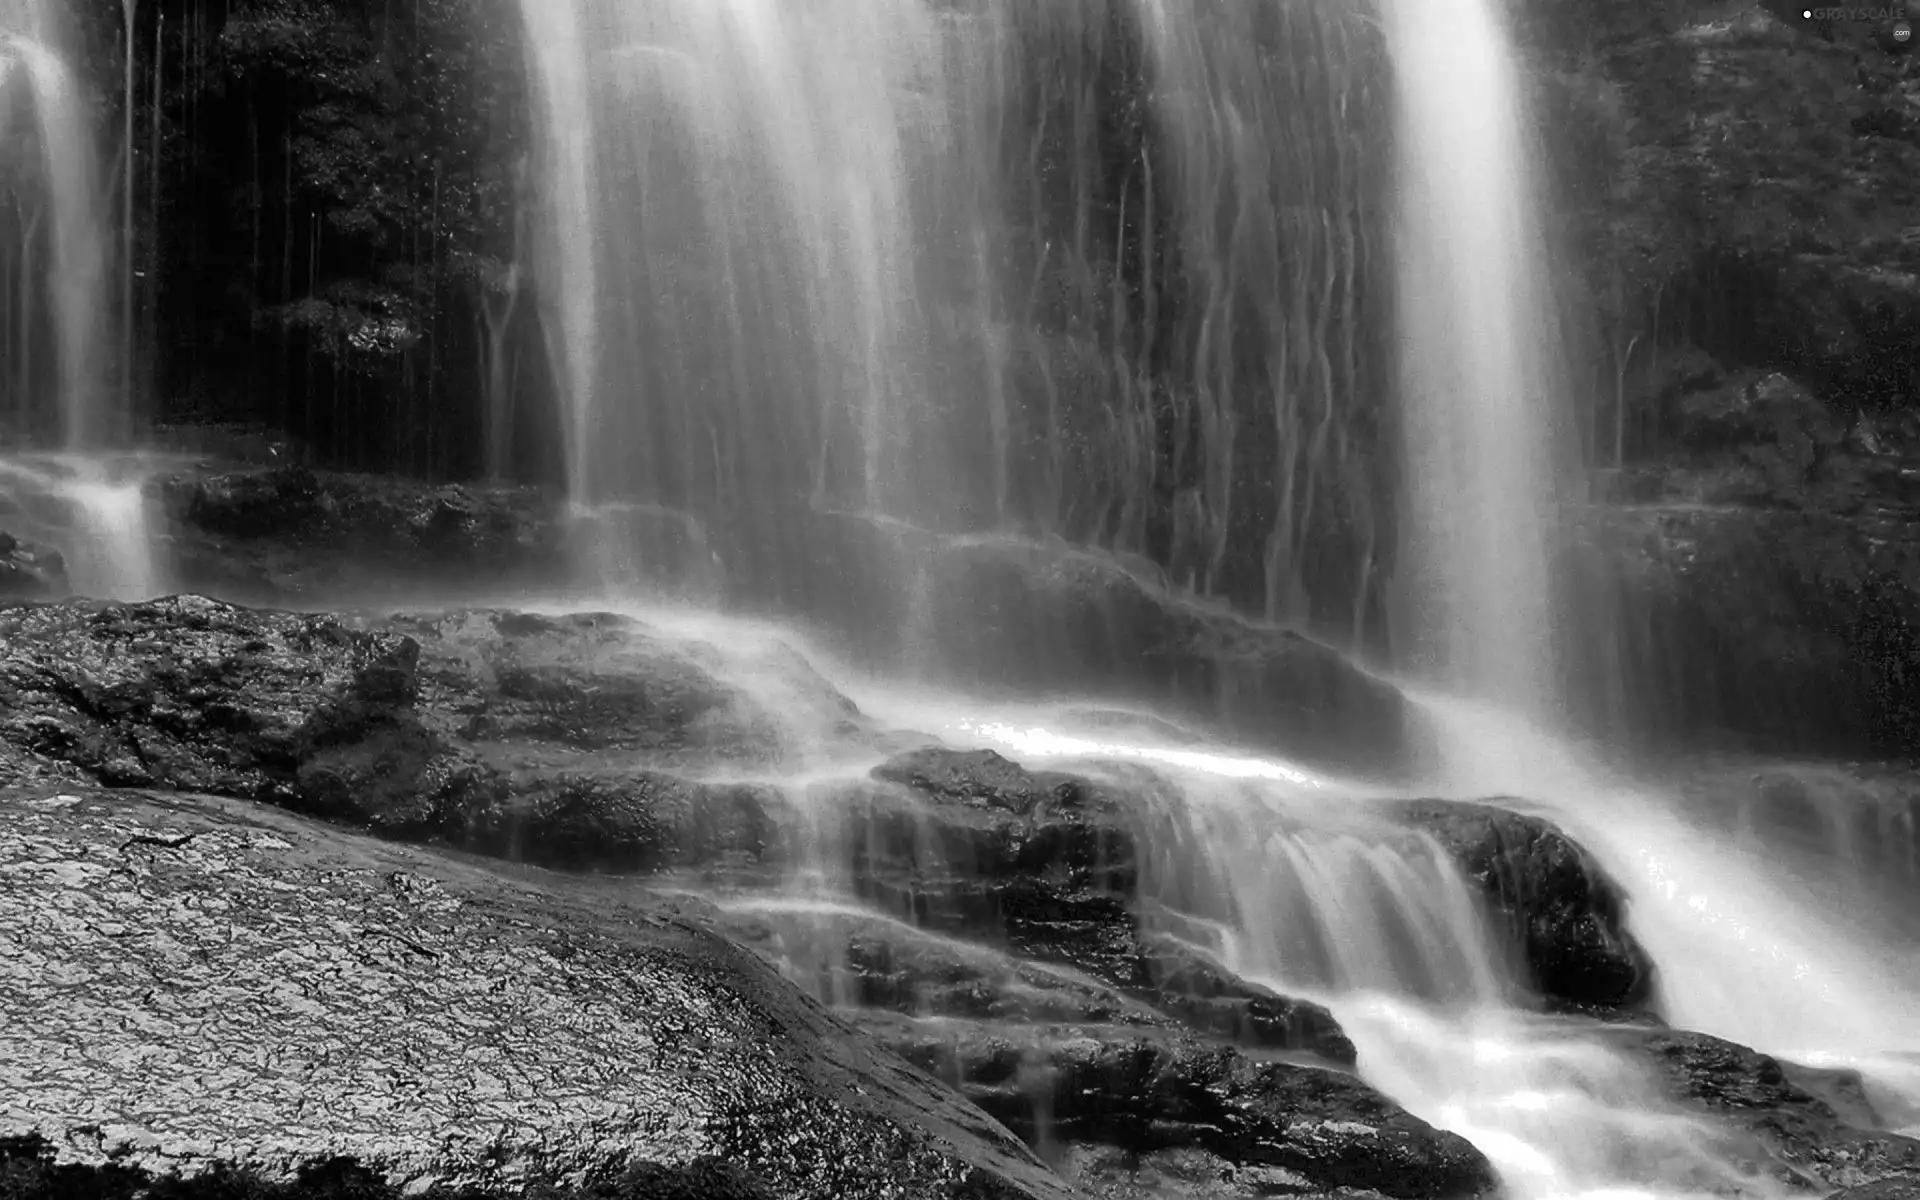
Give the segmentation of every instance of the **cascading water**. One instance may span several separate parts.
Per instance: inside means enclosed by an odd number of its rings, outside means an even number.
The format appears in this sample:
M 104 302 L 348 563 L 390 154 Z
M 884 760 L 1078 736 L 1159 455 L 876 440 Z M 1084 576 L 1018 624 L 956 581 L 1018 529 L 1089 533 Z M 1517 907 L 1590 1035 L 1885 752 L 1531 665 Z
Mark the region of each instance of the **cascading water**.
M 791 551 L 794 506 L 899 512 L 936 489 L 933 447 L 909 445 L 912 412 L 926 391 L 924 339 L 907 191 L 908 139 L 936 140 L 941 99 L 914 93 L 939 87 L 937 22 L 918 4 L 583 0 L 524 4 L 546 153 L 544 293 L 564 395 L 561 403 L 570 497 L 581 509 L 635 499 L 681 510 L 726 530 L 725 542 L 746 558 L 778 567 Z
M 1550 276 L 1522 118 L 1519 74 L 1493 0 L 1383 0 L 1382 9 L 1399 87 L 1399 315 L 1407 501 L 1405 604 L 1416 671 L 1447 693 L 1429 698 L 1445 789 L 1462 795 L 1531 795 L 1629 887 L 1637 932 L 1658 963 L 1665 1012 L 1681 1024 L 1802 1058 L 1849 1060 L 1908 1090 L 1913 1069 L 1875 1056 L 1920 1043 L 1913 1019 L 1902 1013 L 1917 981 L 1889 955 L 1788 889 L 1777 856 L 1711 844 L 1709 828 L 1677 814 L 1675 798 L 1607 783 L 1566 747 L 1555 590 L 1556 417 L 1567 393 Z M 1740 1182 L 1675 1115 L 1661 1113 L 1648 1085 L 1599 1041 L 1483 1005 L 1468 1022 L 1378 1002 L 1338 1008 L 1382 1084 L 1416 1109 L 1473 1137 L 1523 1193 L 1716 1187 Z M 1820 870 L 1843 874 L 1851 865 L 1827 858 Z
M 864 613 L 858 585 L 908 598 L 864 632 L 882 638 L 927 625 L 943 587 L 914 553 L 854 584 L 819 516 L 852 516 L 903 545 L 944 533 L 1056 535 L 1119 553 L 1150 553 L 1181 584 L 1263 603 L 1267 617 L 1361 629 L 1374 588 L 1372 283 L 1387 256 L 1396 286 L 1403 508 L 1397 600 L 1412 673 L 1450 698 L 1426 698 L 1442 752 L 1434 788 L 1467 797 L 1524 794 L 1589 846 L 1634 893 L 1636 930 L 1660 963 L 1666 1009 L 1690 1025 L 1790 1051 L 1854 1055 L 1919 1043 L 1885 1000 L 1908 988 L 1874 951 L 1788 901 L 1767 902 L 1768 939 L 1729 924 L 1725 914 L 1767 893 L 1762 856 L 1711 861 L 1663 800 L 1605 789 L 1563 749 L 1553 571 L 1556 408 L 1564 392 L 1547 246 L 1530 172 L 1519 72 L 1495 0 L 1379 0 L 1379 28 L 1329 4 L 1149 0 L 950 4 L 903 0 L 523 0 L 543 157 L 538 288 L 561 388 L 569 493 L 598 530 L 642 550 L 636 574 L 659 570 L 660 528 L 714 572 L 764 577 L 779 598 L 795 578 L 823 572 L 835 603 Z M 1162 803 L 1148 888 L 1174 932 L 1248 976 L 1327 1002 L 1359 1045 L 1361 1072 L 1426 1118 L 1465 1133 L 1494 1159 L 1517 1197 L 1769 1192 L 1597 1030 L 1527 1008 L 1509 947 L 1436 845 L 1365 808 L 1366 793 L 1268 762 L 997 726 L 952 698 L 895 722 L 1096 772 L 1145 759 Z M 824 920 L 854 913 L 834 871 L 832 789 L 811 784 L 869 764 L 801 764 L 773 781 L 807 817 L 804 888 L 747 908 Z M 1376 77 L 1391 69 L 1399 128 L 1393 252 L 1374 250 Z M 1794 1022 L 1834 1033 L 1821 1044 L 1793 1043 Z M 1869 998 L 1823 1010 L 1845 985 Z M 1241 587 L 1252 544 L 1259 586 Z
M 147 464 L 124 451 L 131 432 L 127 392 L 111 378 L 110 365 L 129 356 L 113 346 L 110 203 L 100 180 L 98 143 L 82 89 L 65 56 L 67 6 L 57 0 L 0 0 L 0 121 L 8 147 L 33 147 L 32 161 L 0 160 L 0 181 L 12 227 L 0 254 L 7 256 L 6 335 L 10 370 L 0 380 L 0 451 L 51 445 L 58 452 L 19 454 L 0 460 L 0 507 L 27 533 L 63 550 L 69 587 L 77 593 L 122 599 L 152 596 L 161 589 L 145 488 Z
M 1184 0 L 783 5 L 760 0 L 522 0 L 537 111 L 539 307 L 556 363 L 569 494 L 595 536 L 659 553 L 610 506 L 637 503 L 689 514 L 742 589 L 785 609 L 834 606 L 846 580 L 820 568 L 856 543 L 881 547 L 880 590 L 904 592 L 920 562 L 891 548 L 896 530 L 1054 537 L 1160 563 L 1178 586 L 1242 598 L 1267 615 L 1357 637 L 1368 621 L 1380 540 L 1368 443 L 1376 385 L 1365 335 L 1379 156 L 1371 89 L 1379 40 L 1353 15 L 1324 4 L 1215 6 Z M 898 620 L 866 621 L 863 636 L 898 640 Z

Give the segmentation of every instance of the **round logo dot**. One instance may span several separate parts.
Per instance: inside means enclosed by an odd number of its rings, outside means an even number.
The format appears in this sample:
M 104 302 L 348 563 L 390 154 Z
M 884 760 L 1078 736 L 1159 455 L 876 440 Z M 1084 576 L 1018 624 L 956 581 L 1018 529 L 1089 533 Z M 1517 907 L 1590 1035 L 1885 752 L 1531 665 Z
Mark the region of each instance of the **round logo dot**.
M 1895 41 L 1903 44 L 1908 42 L 1912 36 L 1912 27 L 1907 21 L 1900 21 L 1895 24 L 1892 30 L 1892 35 Z

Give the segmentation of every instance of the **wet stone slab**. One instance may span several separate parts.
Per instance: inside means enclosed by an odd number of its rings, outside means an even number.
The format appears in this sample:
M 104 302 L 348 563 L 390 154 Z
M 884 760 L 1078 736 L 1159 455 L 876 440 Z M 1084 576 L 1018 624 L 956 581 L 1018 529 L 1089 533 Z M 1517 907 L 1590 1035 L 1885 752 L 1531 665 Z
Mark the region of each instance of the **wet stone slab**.
M 406 1186 L 505 1187 L 532 1181 L 584 1181 L 643 1162 L 683 1164 L 708 1156 L 739 1163 L 787 1196 L 939 1196 L 965 1184 L 992 1196 L 1056 1196 L 1060 1186 L 1009 1136 L 927 1079 L 877 1053 L 746 955 L 696 930 L 655 916 L 634 891 L 534 875 L 521 879 L 218 801 L 43 791 L 0 793 L 0 1048 L 0 1137 L 39 1133 L 75 1162 L 117 1157 L 156 1174 L 236 1163 L 284 1175 L 323 1156 L 349 1155 Z

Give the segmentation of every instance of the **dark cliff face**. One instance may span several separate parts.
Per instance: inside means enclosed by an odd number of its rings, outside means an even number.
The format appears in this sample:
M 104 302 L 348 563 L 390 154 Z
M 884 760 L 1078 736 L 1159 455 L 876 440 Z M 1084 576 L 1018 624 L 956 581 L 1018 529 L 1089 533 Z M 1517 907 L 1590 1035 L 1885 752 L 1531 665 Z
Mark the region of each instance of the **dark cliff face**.
M 159 422 L 258 422 L 290 433 L 321 460 L 444 478 L 478 473 L 489 338 L 499 338 L 524 367 L 507 375 L 532 406 L 539 398 L 538 335 L 513 273 L 525 177 L 523 64 L 517 14 L 506 0 L 145 0 L 132 6 L 136 387 Z M 73 10 L 109 153 L 118 151 L 125 120 L 125 10 L 117 0 L 89 0 Z M 529 471 L 543 465 L 539 426 L 522 430 Z
M 161 0 L 136 9 L 137 200 L 147 292 L 138 298 L 160 417 L 258 419 L 292 428 L 334 462 L 454 476 L 476 472 L 488 319 L 517 362 L 513 377 L 535 442 L 545 374 L 523 277 L 526 123 L 520 23 L 511 1 Z M 1656 347 L 1691 342 L 1727 366 L 1788 370 L 1844 406 L 1894 410 L 1910 405 L 1920 353 L 1912 276 L 1920 263 L 1908 216 L 1920 198 L 1920 85 L 1911 54 L 1874 23 L 1805 21 L 1781 3 L 1678 3 L 1647 9 L 1574 0 L 1526 0 L 1514 16 L 1538 83 L 1537 116 L 1556 183 L 1576 308 L 1591 310 L 1593 459 L 1613 459 L 1618 374 L 1629 376 L 1625 441 L 1659 452 L 1658 417 L 1640 397 Z M 1034 293 L 1031 320 L 1055 342 L 1073 343 L 1119 321 L 1148 349 L 1138 366 L 1169 381 L 1191 374 L 1198 264 L 1180 261 L 1176 185 L 1136 169 L 1142 153 L 1170 153 L 1143 110 L 1154 79 L 1129 22 L 1116 19 L 1066 45 L 1057 31 L 1019 33 L 1039 65 L 1081 71 L 1099 122 L 1075 145 L 1055 132 L 1070 115 L 1042 88 L 1010 100 L 1008 119 L 1032 121 L 1033 190 L 1009 201 L 1015 259 L 1029 263 L 1070 233 L 1101 249 L 1081 265 L 1116 281 L 1053 279 Z M 118 106 L 120 6 L 101 1 L 87 8 L 102 113 Z M 1382 325 L 1381 282 L 1362 261 L 1359 319 Z M 1340 380 L 1355 413 L 1378 405 L 1378 377 Z M 1385 144 L 1383 117 L 1363 95 L 1349 112 Z M 533 477 L 552 469 L 537 446 L 515 467 Z M 1381 73 L 1385 60 L 1361 51 L 1353 69 Z M 1290 28 L 1280 42 L 1311 40 Z
M 1890 21 L 1809 20 L 1798 5 L 1755 3 L 1679 4 L 1631 14 L 1576 0 L 1523 6 L 1573 278 L 1584 284 L 1589 375 L 1586 437 L 1593 503 L 1576 514 L 1575 570 L 1587 639 L 1575 653 L 1590 717 L 1656 743 L 1713 734 L 1790 751 L 1910 753 L 1920 742 L 1920 546 L 1913 535 L 1920 471 L 1920 70 Z

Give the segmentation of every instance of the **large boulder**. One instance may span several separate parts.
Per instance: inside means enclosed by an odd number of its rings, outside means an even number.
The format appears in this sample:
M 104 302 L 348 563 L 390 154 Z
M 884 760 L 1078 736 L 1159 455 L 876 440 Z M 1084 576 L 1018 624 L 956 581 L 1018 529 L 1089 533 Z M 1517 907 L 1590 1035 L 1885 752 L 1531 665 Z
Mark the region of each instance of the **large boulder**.
M 895 756 L 873 770 L 875 779 L 895 786 L 838 793 L 833 804 L 841 844 L 849 848 L 848 881 L 854 891 L 922 927 L 999 945 L 1021 957 L 1069 967 L 1206 1033 L 1265 1048 L 1304 1050 L 1351 1064 L 1355 1049 L 1326 1009 L 1239 979 L 1178 941 L 1158 934 L 1142 919 L 1140 892 L 1141 801 L 1124 790 L 1070 773 L 1030 771 L 991 751 L 960 751 L 930 747 Z
M 1066 1191 L 1012 1138 L 936 1084 L 875 1049 L 743 952 L 661 913 L 638 891 L 549 876 L 511 877 L 260 810 L 182 797 L 47 793 L 1 795 L 0 1002 L 10 1018 L 0 1062 L 0 1137 L 40 1136 L 66 1161 L 168 1173 L 239 1167 L 282 1179 L 342 1156 L 410 1193 L 433 1185 L 512 1195 L 531 1185 L 577 1188 L 636 1172 L 660 1185 L 722 1182 L 738 1196 L 1065 1197 Z
M 1638 1005 L 1651 998 L 1654 979 L 1653 961 L 1627 929 L 1627 903 L 1624 893 L 1583 848 L 1548 821 L 1492 805 L 1423 800 L 1395 806 L 1396 816 L 1438 840 L 1480 892 L 1521 953 L 1537 992 L 1553 1003 L 1582 1009 L 1609 1010 Z
M 1254 623 L 1226 608 L 1176 593 L 1160 578 L 1108 556 L 1041 543 L 986 539 L 944 544 L 927 564 L 927 615 L 922 632 L 947 672 L 966 682 L 1029 691 L 1084 691 L 1153 703 L 1211 725 L 1234 738 L 1309 762 L 1363 775 L 1396 776 L 1410 767 L 1409 702 L 1393 685 L 1363 671 L 1339 651 L 1300 632 Z
M 785 718 L 716 674 L 713 657 L 621 617 L 590 615 L 556 618 L 484 612 L 428 618 L 351 618 L 251 610 L 191 595 L 135 604 L 76 603 L 0 609 L 0 746 L 110 786 L 164 787 L 258 800 L 408 838 L 431 839 L 555 866 L 645 870 L 710 861 L 736 849 L 776 850 L 763 789 L 697 783 L 679 770 L 742 762 L 766 767 L 793 751 Z M 850 705 L 810 672 L 801 672 L 795 692 L 807 689 L 828 721 L 857 731 Z
M 358 631 L 334 617 L 257 612 L 188 596 L 132 605 L 77 603 L 0 609 L 0 739 L 13 749 L 67 766 L 109 786 L 161 787 L 242 797 L 295 807 L 316 802 L 302 779 L 313 763 L 368 744 L 422 746 L 427 739 L 412 711 L 419 647 L 407 637 Z M 429 756 L 416 754 L 414 775 L 389 780 L 388 793 L 362 798 L 369 807 L 413 805 Z

